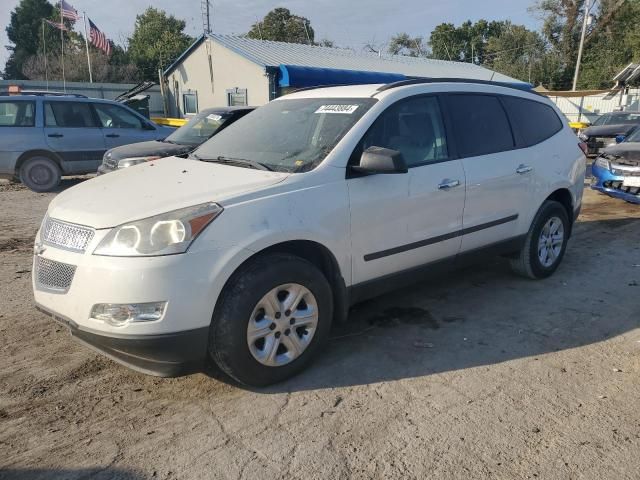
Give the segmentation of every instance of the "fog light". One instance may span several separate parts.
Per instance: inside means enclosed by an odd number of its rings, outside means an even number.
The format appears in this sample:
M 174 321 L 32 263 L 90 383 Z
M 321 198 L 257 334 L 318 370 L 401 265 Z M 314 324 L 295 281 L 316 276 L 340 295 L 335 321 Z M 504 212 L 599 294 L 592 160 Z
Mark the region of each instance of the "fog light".
M 102 321 L 114 326 L 123 326 L 130 322 L 143 322 L 160 320 L 165 312 L 167 302 L 152 302 L 148 303 L 128 304 L 97 304 L 92 307 L 90 318 Z

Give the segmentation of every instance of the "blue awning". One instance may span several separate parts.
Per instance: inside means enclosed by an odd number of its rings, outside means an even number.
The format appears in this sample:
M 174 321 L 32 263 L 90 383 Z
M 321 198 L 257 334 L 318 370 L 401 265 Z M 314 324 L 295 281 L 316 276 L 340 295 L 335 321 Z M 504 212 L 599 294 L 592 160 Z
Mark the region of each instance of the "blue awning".
M 385 84 L 408 79 L 404 74 L 337 69 L 323 68 L 281 64 L 279 67 L 280 71 L 279 80 L 279 87 L 294 87 L 299 88 L 319 86 L 340 85 L 375 84 Z

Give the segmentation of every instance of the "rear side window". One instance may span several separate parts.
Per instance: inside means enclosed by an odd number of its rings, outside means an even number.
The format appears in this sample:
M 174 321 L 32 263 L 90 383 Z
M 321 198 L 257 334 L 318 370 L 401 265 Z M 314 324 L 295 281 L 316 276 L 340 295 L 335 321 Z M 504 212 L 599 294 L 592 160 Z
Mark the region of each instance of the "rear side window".
M 50 127 L 75 128 L 97 127 L 92 112 L 88 103 L 78 102 L 59 102 L 49 102 L 45 103 L 45 126 Z
M 18 102 L 0 102 L 0 127 L 33 127 L 35 124 L 35 106 L 33 102 L 24 101 Z
M 458 153 L 461 157 L 470 157 L 489 154 L 514 149 L 514 141 L 509 122 L 505 112 L 498 98 L 490 95 L 468 94 L 454 94 L 448 96 L 448 103 L 451 119 L 455 130 Z
M 512 124 L 516 140 L 518 147 L 524 148 L 537 144 L 549 138 L 557 133 L 563 128 L 563 124 L 554 110 L 549 106 L 542 103 L 530 100 L 514 97 L 504 96 L 502 99 Z

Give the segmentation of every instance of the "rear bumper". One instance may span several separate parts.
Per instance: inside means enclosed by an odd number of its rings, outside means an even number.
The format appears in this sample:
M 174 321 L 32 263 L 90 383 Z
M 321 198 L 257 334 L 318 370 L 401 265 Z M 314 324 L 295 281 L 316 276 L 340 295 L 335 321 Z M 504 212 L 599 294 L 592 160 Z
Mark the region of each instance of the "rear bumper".
M 37 309 L 68 328 L 72 336 L 80 342 L 117 362 L 142 373 L 163 377 L 175 377 L 203 370 L 207 356 L 209 328 L 205 327 L 192 330 L 155 335 L 122 335 L 116 336 L 93 332 L 84 329 L 71 320 L 49 310 L 41 305 L 36 305 Z

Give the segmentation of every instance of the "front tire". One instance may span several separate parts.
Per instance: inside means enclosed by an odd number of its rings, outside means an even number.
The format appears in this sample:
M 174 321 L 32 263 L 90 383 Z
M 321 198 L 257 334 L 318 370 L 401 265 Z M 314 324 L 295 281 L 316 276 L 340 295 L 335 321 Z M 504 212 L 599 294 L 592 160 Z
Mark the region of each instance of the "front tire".
M 556 201 L 549 200 L 544 202 L 534 219 L 525 240 L 524 246 L 515 258 L 511 259 L 512 270 L 519 275 L 533 279 L 540 279 L 548 277 L 553 274 L 561 262 L 565 253 L 571 226 L 567 212 L 563 205 Z
M 49 192 L 56 188 L 59 184 L 61 179 L 61 172 L 59 167 L 54 161 L 47 157 L 43 156 L 35 156 L 26 160 L 21 166 L 19 175 L 21 182 L 34 192 Z
M 305 368 L 313 359 L 328 337 L 333 315 L 333 301 L 330 287 L 324 275 L 315 265 L 297 256 L 279 253 L 258 257 L 235 273 L 226 286 L 215 309 L 210 333 L 209 352 L 216 364 L 229 376 L 241 383 L 253 386 L 264 386 L 285 380 Z

